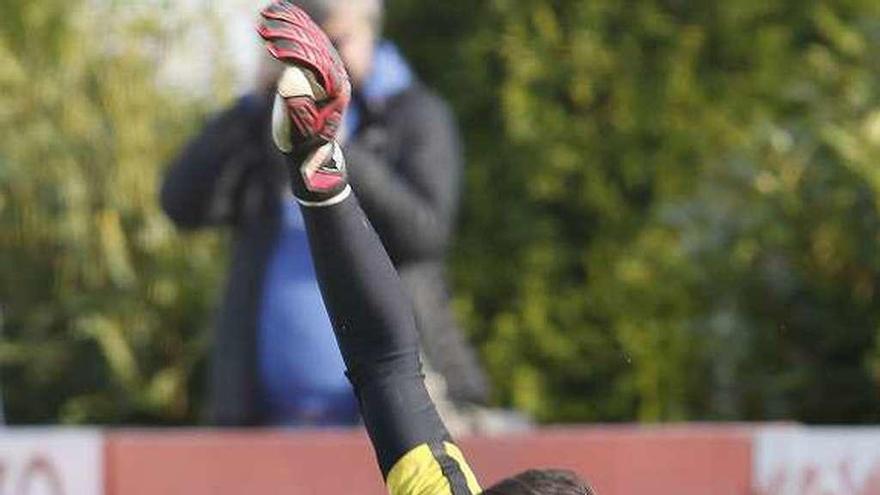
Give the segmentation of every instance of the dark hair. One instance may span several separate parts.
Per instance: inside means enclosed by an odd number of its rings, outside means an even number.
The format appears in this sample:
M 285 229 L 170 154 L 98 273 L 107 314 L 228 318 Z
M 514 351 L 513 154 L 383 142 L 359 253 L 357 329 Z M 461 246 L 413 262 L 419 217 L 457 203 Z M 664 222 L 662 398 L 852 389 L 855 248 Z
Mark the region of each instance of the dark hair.
M 539 470 L 529 470 L 503 480 L 481 493 L 484 495 L 596 495 L 594 491 L 588 484 L 572 471 L 555 469 L 543 469 Z

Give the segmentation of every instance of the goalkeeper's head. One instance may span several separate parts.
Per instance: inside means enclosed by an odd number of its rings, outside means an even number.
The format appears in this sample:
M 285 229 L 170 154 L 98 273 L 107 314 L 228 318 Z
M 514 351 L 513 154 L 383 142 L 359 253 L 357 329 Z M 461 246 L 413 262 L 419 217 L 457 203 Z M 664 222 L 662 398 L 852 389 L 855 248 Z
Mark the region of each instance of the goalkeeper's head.
M 482 495 L 596 495 L 589 485 L 574 473 L 567 470 L 541 469 L 539 470 L 529 470 L 512 477 L 503 480 L 484 491 Z

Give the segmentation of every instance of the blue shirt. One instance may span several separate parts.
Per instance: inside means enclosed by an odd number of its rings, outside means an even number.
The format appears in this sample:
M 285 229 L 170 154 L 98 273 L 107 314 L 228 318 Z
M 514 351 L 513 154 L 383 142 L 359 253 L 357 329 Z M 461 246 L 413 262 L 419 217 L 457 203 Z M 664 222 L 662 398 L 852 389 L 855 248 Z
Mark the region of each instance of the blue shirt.
M 317 282 L 302 216 L 298 204 L 289 196 L 282 200 L 282 223 L 274 253 L 267 268 L 260 318 L 258 345 L 259 376 L 267 419 L 271 424 L 295 426 L 338 425 L 355 424 L 359 418 L 357 404 L 350 385 L 344 374 L 345 368 Z

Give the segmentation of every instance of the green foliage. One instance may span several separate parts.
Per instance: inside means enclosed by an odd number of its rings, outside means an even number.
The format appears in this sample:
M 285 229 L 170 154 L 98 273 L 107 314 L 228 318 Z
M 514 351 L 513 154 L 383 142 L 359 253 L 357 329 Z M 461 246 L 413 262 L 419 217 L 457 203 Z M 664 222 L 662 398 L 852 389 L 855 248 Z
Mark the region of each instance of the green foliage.
M 880 4 L 874 1 L 686 2 L 671 0 L 548 0 L 432 3 L 392 0 L 389 27 L 424 76 L 449 97 L 459 112 L 469 152 L 465 206 L 454 263 L 457 303 L 493 374 L 501 402 L 524 408 L 546 421 L 603 420 L 760 419 L 794 418 L 809 421 L 877 421 L 880 402 L 878 263 L 880 158 Z
M 161 168 L 203 114 L 201 106 L 161 92 L 155 84 L 158 53 L 150 52 L 162 42 L 164 34 L 151 19 L 126 8 L 97 12 L 84 3 L 66 0 L 6 1 L 0 8 L 0 230 L 0 296 L 4 334 L 0 346 L 4 392 L 11 422 L 190 422 L 197 411 L 190 402 L 191 386 L 205 347 L 204 321 L 222 263 L 217 262 L 217 244 L 208 239 L 181 239 L 160 213 L 156 199 Z
M 880 5 L 875 0 L 686 2 L 678 0 L 494 0 L 490 2 L 390 0 L 388 27 L 423 77 L 450 99 L 458 112 L 469 153 L 464 206 L 452 264 L 458 311 L 480 348 L 496 385 L 499 403 L 523 408 L 544 421 L 726 419 L 796 419 L 821 422 L 877 422 L 880 409 L 880 259 L 875 255 L 880 233 Z M 12 421 L 180 423 L 194 420 L 201 400 L 198 372 L 206 344 L 205 322 L 224 266 L 215 239 L 179 237 L 155 204 L 162 165 L 196 126 L 207 107 L 156 87 L 157 49 L 178 34 L 123 2 L 105 12 L 87 12 L 85 2 L 8 0 L 0 4 L 0 218 L 1 377 Z

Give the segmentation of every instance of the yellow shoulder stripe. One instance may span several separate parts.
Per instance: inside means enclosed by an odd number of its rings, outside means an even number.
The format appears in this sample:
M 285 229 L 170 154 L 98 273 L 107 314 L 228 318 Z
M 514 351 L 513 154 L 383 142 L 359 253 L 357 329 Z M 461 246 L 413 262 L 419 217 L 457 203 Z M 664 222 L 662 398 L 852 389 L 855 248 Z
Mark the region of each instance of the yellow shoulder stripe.
M 461 450 L 454 444 L 448 442 L 444 442 L 445 450 L 459 465 L 466 479 L 468 487 L 473 494 L 479 494 L 482 490 L 472 470 L 469 466 Z
M 449 479 L 445 476 L 440 464 L 428 444 L 421 444 L 408 452 L 396 463 L 388 474 L 386 482 L 390 495 L 455 495 Z M 458 447 L 450 443 L 444 443 L 444 449 L 447 455 L 457 463 L 463 475 L 471 494 L 479 494 L 481 489 L 472 471 L 465 461 L 462 453 Z

